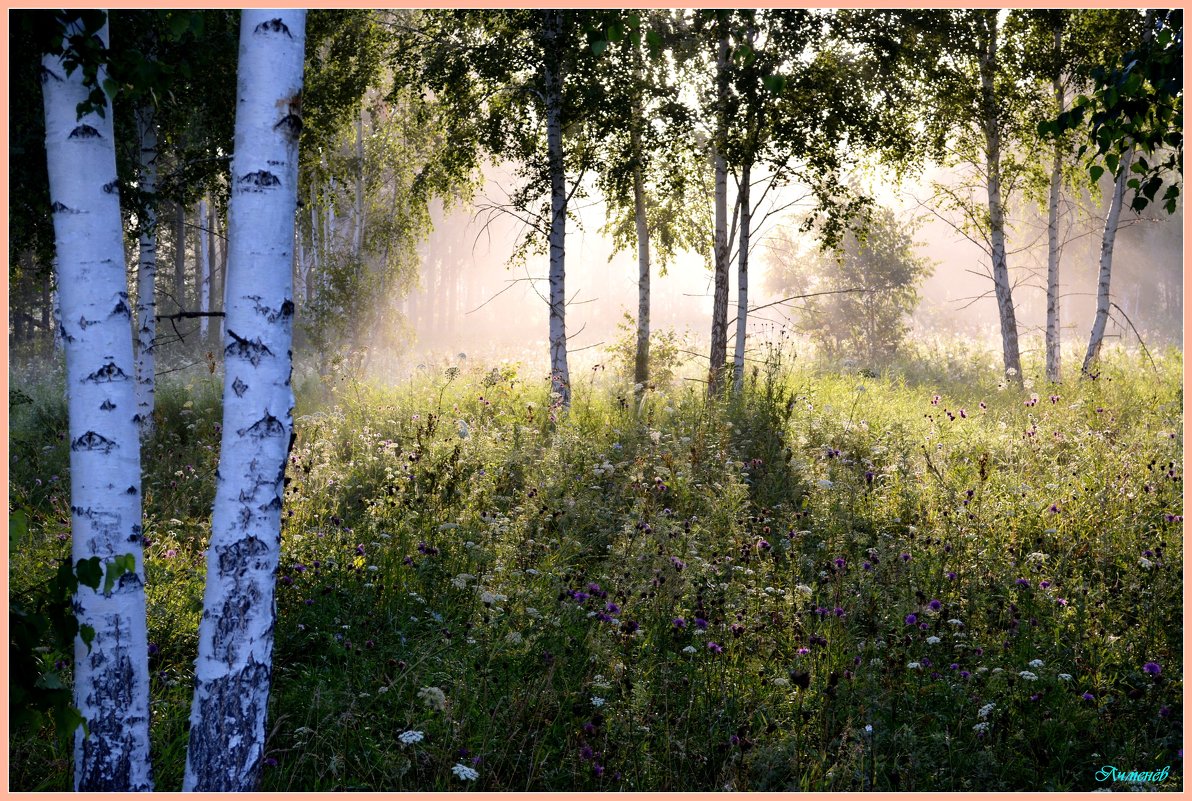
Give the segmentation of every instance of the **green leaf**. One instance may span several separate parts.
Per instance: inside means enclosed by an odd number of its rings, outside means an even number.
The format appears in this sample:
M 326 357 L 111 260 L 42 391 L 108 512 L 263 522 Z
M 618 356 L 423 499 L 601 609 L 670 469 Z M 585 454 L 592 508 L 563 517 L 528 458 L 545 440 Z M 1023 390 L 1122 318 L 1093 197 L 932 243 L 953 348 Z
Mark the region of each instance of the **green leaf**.
M 785 76 L 777 74 L 775 75 L 768 75 L 763 78 L 763 83 L 767 90 L 774 94 L 781 94 L 785 85 Z
M 1112 153 L 1110 153 L 1105 156 L 1106 167 L 1110 173 L 1116 176 L 1119 164 L 1119 156 Z
M 80 583 L 93 589 L 98 590 L 103 574 L 99 557 L 93 557 L 83 560 L 79 560 L 76 566 L 76 574 Z
M 663 41 L 661 34 L 654 30 L 649 30 L 646 34 L 646 42 L 653 52 L 662 49 Z
M 92 642 L 94 641 L 96 634 L 95 630 L 92 626 L 85 624 L 79 626 L 78 636 L 82 639 L 88 650 L 90 654 Z
M 108 565 L 105 572 L 104 583 L 104 593 L 110 592 L 116 581 L 126 573 L 134 573 L 136 569 L 135 557 L 131 554 L 124 554 L 115 557 Z
M 174 40 L 179 40 L 191 29 L 191 13 L 186 12 L 172 14 L 170 18 L 170 32 Z
M 110 78 L 105 78 L 102 83 L 103 90 L 109 100 L 114 99 L 119 91 L 120 85 L 118 82 Z
M 78 710 L 74 706 L 66 705 L 54 709 L 52 715 L 58 736 L 66 743 L 69 743 L 78 728 L 83 727 L 84 737 L 87 733 L 86 722 Z
M 1105 170 L 1099 165 L 1091 165 L 1089 168 L 1090 179 L 1094 182 L 1099 181 Z
M 52 670 L 41 674 L 35 682 L 35 686 L 40 688 L 53 690 L 56 689 L 66 689 L 66 685 L 61 680 L 58 674 Z
M 591 42 L 591 49 L 596 56 L 599 56 L 608 48 L 609 42 L 605 40 L 596 40 Z

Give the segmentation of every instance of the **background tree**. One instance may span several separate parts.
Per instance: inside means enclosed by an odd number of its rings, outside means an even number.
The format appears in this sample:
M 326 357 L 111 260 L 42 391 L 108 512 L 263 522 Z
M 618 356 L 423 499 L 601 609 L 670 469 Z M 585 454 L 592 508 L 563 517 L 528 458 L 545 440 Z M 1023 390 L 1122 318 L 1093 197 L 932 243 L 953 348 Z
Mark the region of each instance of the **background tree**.
M 878 370 L 896 354 L 908 329 L 908 319 L 919 302 L 919 288 L 932 272 L 932 263 L 914 253 L 916 221 L 901 218 L 888 208 L 878 207 L 865 213 L 865 219 L 855 221 L 834 249 L 801 248 L 791 227 L 783 228 L 769 240 L 770 290 L 787 297 L 798 296 L 803 304 L 798 312 L 800 328 L 832 358 L 855 358 Z

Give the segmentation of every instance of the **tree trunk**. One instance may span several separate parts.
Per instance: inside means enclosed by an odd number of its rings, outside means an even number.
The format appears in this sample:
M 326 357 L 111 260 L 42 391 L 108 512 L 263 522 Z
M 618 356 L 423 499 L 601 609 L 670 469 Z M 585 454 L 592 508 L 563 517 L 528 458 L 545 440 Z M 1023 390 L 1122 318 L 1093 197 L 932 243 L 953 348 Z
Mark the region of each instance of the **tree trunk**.
M 60 57 L 47 55 L 42 61 L 48 171 L 58 265 L 68 393 L 71 491 L 72 562 L 98 557 L 100 567 L 119 578 L 94 590 L 80 582 L 73 601 L 81 631 L 94 632 L 89 644 L 79 635 L 75 640 L 74 703 L 86 722 L 86 735 L 80 727 L 74 737 L 74 788 L 79 791 L 152 791 L 149 743 L 149 684 L 142 542 L 140 454 L 130 310 L 123 246 L 123 227 L 118 193 L 112 110 L 77 117 L 77 105 L 88 98 L 81 68 L 68 73 Z M 129 559 L 132 570 L 120 570 L 115 561 Z M 107 25 L 97 33 L 106 47 Z M 102 85 L 104 69 L 96 76 Z
M 278 565 L 285 468 L 291 442 L 293 397 L 290 381 L 293 309 L 291 267 L 297 194 L 305 10 L 244 10 L 242 14 L 228 235 L 230 244 L 223 426 L 196 670 L 184 791 L 250 791 L 256 788 L 263 759 L 275 618 L 274 575 Z
M 1088 345 L 1082 366 L 1082 376 L 1088 376 L 1099 356 L 1108 317 L 1110 301 L 1110 285 L 1113 251 L 1123 203 L 1125 188 L 1134 154 L 1134 147 L 1129 147 L 1121 157 L 1104 228 L 1101 248 L 1096 311 Z
M 982 125 L 986 143 L 986 166 L 988 206 L 990 218 L 990 238 L 992 254 L 992 272 L 1001 326 L 1004 368 L 1008 378 L 1021 386 L 1023 379 L 1020 361 L 1017 326 L 1007 263 L 1003 201 L 1000 180 L 1000 150 L 999 111 L 995 94 L 994 81 L 997 69 L 998 33 L 996 11 L 987 11 L 985 50 L 980 61 L 980 74 L 982 85 L 983 120 Z
M 651 311 L 650 292 L 651 273 L 650 268 L 649 235 L 646 212 L 646 202 L 641 165 L 642 153 L 639 128 L 635 127 L 631 132 L 633 150 L 635 161 L 633 180 L 634 192 L 635 224 L 639 264 L 637 334 L 634 376 L 636 394 L 641 395 L 649 383 L 650 315 Z M 641 123 L 641 110 L 639 104 L 637 122 Z
M 184 205 L 180 203 L 176 205 L 175 228 L 174 275 L 174 296 L 176 311 L 186 311 L 187 307 L 185 279 L 186 259 L 186 210 Z
M 137 325 L 136 402 L 142 438 L 147 438 L 153 433 L 155 400 L 156 277 L 157 251 L 156 183 L 157 179 L 157 129 L 154 108 L 144 104 L 137 111 L 136 117 L 140 150 L 140 174 L 141 188 L 147 200 L 146 217 L 139 240 L 137 298 Z
M 1058 136 L 1054 148 L 1050 186 L 1048 212 L 1048 254 L 1047 309 L 1045 343 L 1045 368 L 1047 380 L 1055 384 L 1061 382 L 1060 325 L 1059 311 L 1060 299 L 1059 272 L 1060 250 L 1058 220 L 1062 173 L 1063 147 Z M 1058 66 L 1053 76 L 1053 87 L 1058 115 L 1065 111 L 1065 99 L 1061 73 Z M 1063 19 L 1062 12 L 1057 15 L 1053 30 L 1054 40 L 1054 52 L 1058 61 L 1062 45 Z
M 364 167 L 363 122 L 364 110 L 362 106 L 356 120 L 356 142 L 355 146 L 357 165 L 355 189 L 353 240 L 353 256 L 357 269 L 362 270 L 362 251 L 365 221 L 364 200 Z
M 729 42 L 727 28 L 721 30 L 721 39 L 717 63 L 718 100 L 717 105 L 717 132 L 714 146 L 714 291 L 711 333 L 709 376 L 709 394 L 714 396 L 719 390 L 725 369 L 727 352 L 727 316 L 729 281 L 729 255 L 727 208 L 727 166 L 722 150 L 727 135 Z
M 228 291 L 228 257 L 229 245 L 227 237 L 227 231 L 225 228 L 223 243 L 220 249 L 220 275 L 221 311 L 225 311 L 225 316 L 220 318 L 220 343 L 226 340 L 226 318 Z
M 564 409 L 568 408 L 571 400 L 565 319 L 565 242 L 567 198 L 564 164 L 562 110 L 563 99 L 561 66 L 558 54 L 561 44 L 563 12 L 559 10 L 544 11 L 543 43 L 544 47 L 544 90 L 546 110 L 546 129 L 551 196 L 551 217 L 549 230 L 549 340 L 551 359 L 551 379 L 552 393 L 558 393 L 558 401 Z
M 742 166 L 738 200 L 741 223 L 738 259 L 738 294 L 734 359 L 733 386 L 734 392 L 741 392 L 743 385 L 747 319 L 748 315 L 748 260 L 751 230 L 750 195 L 751 165 L 747 162 Z
M 197 212 L 197 221 L 199 245 L 198 252 L 199 268 L 198 272 L 199 282 L 198 292 L 199 304 L 199 311 L 204 314 L 210 311 L 211 272 L 210 266 L 209 233 L 207 229 L 208 205 L 205 199 L 199 201 Z M 205 315 L 200 319 L 200 341 L 205 346 L 208 336 L 208 319 Z

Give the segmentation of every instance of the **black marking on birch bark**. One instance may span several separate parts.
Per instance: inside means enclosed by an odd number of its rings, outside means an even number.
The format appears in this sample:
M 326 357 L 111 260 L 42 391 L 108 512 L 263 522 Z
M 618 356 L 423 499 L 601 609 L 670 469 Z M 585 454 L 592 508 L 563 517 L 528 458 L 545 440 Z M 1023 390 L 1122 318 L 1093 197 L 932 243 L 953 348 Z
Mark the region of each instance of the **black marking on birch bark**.
M 103 186 L 103 192 L 107 194 L 118 194 L 119 184 L 118 180 L 113 180 Z
M 85 124 L 81 124 L 74 128 L 68 136 L 68 139 L 101 139 L 103 138 L 99 131 L 93 127 Z
M 220 574 L 224 576 L 232 576 L 241 577 L 248 569 L 259 570 L 265 566 L 263 561 L 269 550 L 268 545 L 260 539 L 251 535 L 225 546 L 220 546 L 216 548 L 219 564 Z
M 293 38 L 288 27 L 279 17 L 274 19 L 258 24 L 254 30 L 254 34 L 275 33 L 284 33 L 288 38 Z
M 237 181 L 238 185 L 245 191 L 254 192 L 259 192 L 269 188 L 280 186 L 281 182 L 277 176 L 270 172 L 263 170 L 248 173 L 240 177 Z
M 118 381 L 124 381 L 128 379 L 128 375 L 113 362 L 109 362 L 96 371 L 84 378 L 81 382 L 102 383 L 110 383 Z
M 250 528 L 253 520 L 253 516 L 251 508 L 247 506 L 242 506 L 239 513 L 239 522 L 241 530 L 246 531 Z
M 52 204 L 51 209 L 52 213 L 61 213 L 78 214 L 80 212 L 67 206 L 59 201 L 56 201 Z
M 134 784 L 133 759 L 141 757 L 136 736 L 141 720 L 126 714 L 132 706 L 136 676 L 130 656 L 123 648 L 117 652 L 114 662 L 110 663 L 104 649 L 93 648 L 89 654 L 94 682 L 85 702 L 98 712 L 87 721 L 88 735 L 82 741 L 83 758 L 81 772 L 77 779 L 79 791 L 107 792 L 150 791 L 151 784 Z M 123 638 L 119 618 L 113 614 L 96 636 L 112 635 L 119 643 Z
M 303 127 L 303 120 L 299 115 L 291 113 L 282 118 L 274 127 L 274 130 L 279 131 L 290 143 L 296 143 L 299 139 L 301 131 Z
M 260 511 L 266 512 L 281 511 L 283 503 L 281 497 L 276 494 L 271 501 L 258 507 Z
M 112 403 L 110 399 L 105 399 L 99 408 L 104 411 L 110 411 L 116 409 L 116 405 Z
M 261 303 L 261 296 L 245 296 L 245 298 L 254 302 L 254 311 L 262 316 L 270 323 L 275 323 L 281 320 L 285 320 L 293 316 L 294 308 L 294 303 L 289 299 L 284 299 L 280 308 L 276 310 Z
M 71 343 L 75 342 L 75 338 L 68 333 L 62 323 L 58 324 L 59 335 L 64 342 Z
M 243 669 L 211 681 L 196 681 L 196 695 L 199 707 L 197 718 L 199 723 L 190 730 L 188 754 L 191 767 L 196 777 L 195 790 L 202 792 L 252 791 L 256 789 L 260 772 L 264 738 L 265 704 L 271 679 L 271 668 L 251 658 Z
M 131 319 L 131 310 L 127 302 L 127 293 L 121 293 L 121 296 L 118 301 L 111 314 L 122 316 L 128 319 Z
M 272 353 L 259 337 L 254 342 L 241 337 L 228 328 L 227 335 L 235 341 L 225 348 L 225 357 L 241 358 L 250 362 L 254 367 L 258 366 L 265 355 L 272 356 Z
M 126 494 L 131 495 L 136 495 L 138 491 L 135 486 L 129 486 L 127 490 L 126 489 Z
M 118 447 L 115 442 L 93 431 L 88 431 L 73 441 L 71 445 L 71 450 L 76 452 L 87 451 L 96 451 L 107 454 Z
M 258 441 L 283 434 L 285 430 L 284 423 L 266 411 L 264 417 L 248 427 L 237 431 L 238 436 L 247 436 L 252 439 Z
M 57 74 L 43 65 L 40 69 L 39 74 L 39 79 L 42 85 L 43 85 L 51 79 L 60 83 L 64 80 Z
M 139 425 L 145 419 L 139 412 L 132 417 L 132 422 Z
M 133 572 L 125 572 L 119 578 L 117 584 L 117 591 L 122 592 L 128 590 L 136 592 L 143 588 L 143 581 L 137 573 Z
M 237 397 L 242 397 L 249 387 L 249 386 L 238 377 L 237 376 L 232 385 L 232 390 Z

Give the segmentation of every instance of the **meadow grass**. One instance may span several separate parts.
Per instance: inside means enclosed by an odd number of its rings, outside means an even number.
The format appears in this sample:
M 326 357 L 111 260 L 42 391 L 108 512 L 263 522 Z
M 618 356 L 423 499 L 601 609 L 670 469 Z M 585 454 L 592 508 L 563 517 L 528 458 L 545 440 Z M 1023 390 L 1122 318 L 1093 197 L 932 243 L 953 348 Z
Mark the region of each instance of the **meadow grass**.
M 770 358 L 748 377 L 743 394 L 708 403 L 696 382 L 650 391 L 643 398 L 597 369 L 577 379 L 574 406 L 566 415 L 552 405 L 543 381 L 508 364 L 430 369 L 397 387 L 297 372 L 296 443 L 291 455 L 278 585 L 275 665 L 263 790 L 1091 790 L 1099 769 L 1171 770 L 1161 789 L 1182 788 L 1182 357 L 1168 352 L 1156 366 L 1116 351 L 1095 380 L 1018 388 L 973 354 L 908 361 L 879 375 Z M 145 448 L 145 524 L 156 782 L 161 790 L 180 787 L 219 433 L 219 386 L 215 376 L 161 382 L 157 432 Z M 10 599 L 29 606 L 69 548 L 69 489 L 61 376 L 12 372 L 10 508 L 29 514 L 28 532 L 10 544 Z M 48 728 L 14 731 L 10 744 L 12 789 L 68 789 L 69 755 Z M 66 657 L 46 651 L 47 667 Z

